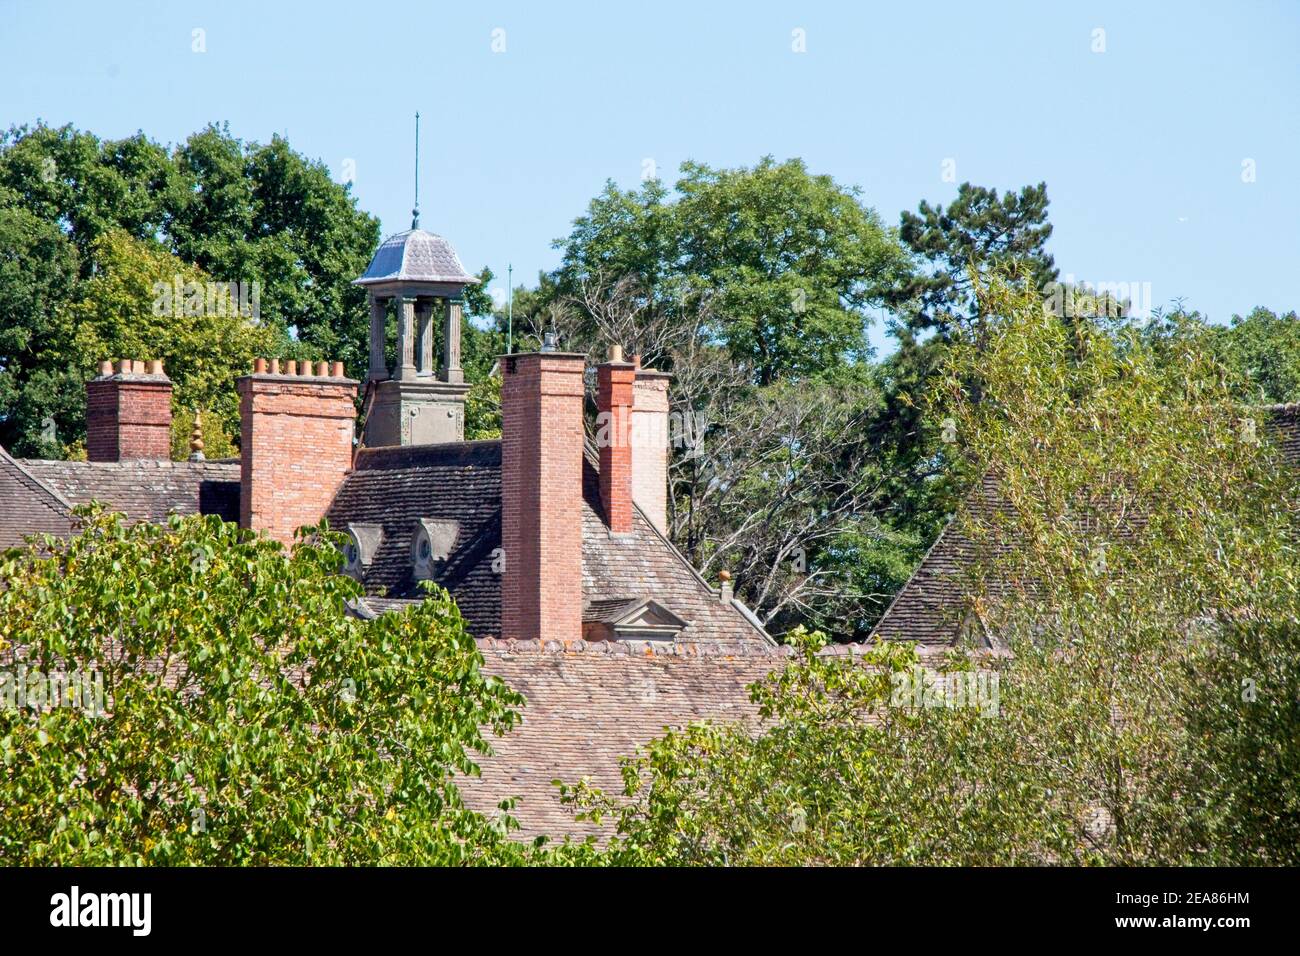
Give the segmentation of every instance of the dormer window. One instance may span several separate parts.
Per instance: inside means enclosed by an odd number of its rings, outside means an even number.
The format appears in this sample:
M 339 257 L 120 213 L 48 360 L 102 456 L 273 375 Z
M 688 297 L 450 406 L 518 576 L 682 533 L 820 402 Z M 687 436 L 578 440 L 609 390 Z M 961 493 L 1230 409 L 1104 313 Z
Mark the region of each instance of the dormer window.
M 589 641 L 608 640 L 627 640 L 671 643 L 689 623 L 655 600 L 644 598 L 615 598 L 593 600 L 584 613 L 583 628 L 584 638 Z
M 459 530 L 459 522 L 448 519 L 426 519 L 417 519 L 412 545 L 413 577 L 417 580 L 433 580 L 440 574 L 454 547 Z
M 366 570 L 371 565 L 383 536 L 382 524 L 353 523 L 348 525 L 345 530 L 347 538 L 342 547 L 344 562 L 343 572 L 359 580 L 363 578 Z

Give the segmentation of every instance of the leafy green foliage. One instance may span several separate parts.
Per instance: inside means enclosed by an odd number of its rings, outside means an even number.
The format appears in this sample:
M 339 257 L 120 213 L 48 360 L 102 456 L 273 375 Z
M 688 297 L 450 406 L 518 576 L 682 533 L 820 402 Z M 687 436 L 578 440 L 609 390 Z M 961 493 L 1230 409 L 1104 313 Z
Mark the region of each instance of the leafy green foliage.
M 985 332 L 974 277 L 997 271 L 1015 270 L 1037 290 L 1058 277 L 1053 259 L 1044 249 L 1053 227 L 1047 221 L 1048 201 L 1045 182 L 999 197 L 997 190 L 962 183 L 956 199 L 946 208 L 922 201 L 917 213 L 903 211 L 899 236 L 926 268 L 891 290 L 888 299 L 904 318 L 904 325 L 913 334 L 935 329 L 946 340 L 960 331 L 980 342 Z
M 83 354 L 75 349 L 82 321 L 90 317 L 99 325 L 81 345 L 126 346 L 161 328 L 156 321 L 139 328 L 135 320 L 150 313 L 154 279 L 203 275 L 219 282 L 258 283 L 261 330 L 237 330 L 223 323 L 194 323 L 185 315 L 166 329 L 168 343 L 185 342 L 195 357 L 188 368 L 180 354 L 165 355 L 187 408 L 197 396 L 230 427 L 230 397 L 223 407 L 210 398 L 215 377 L 246 357 L 250 339 L 274 341 L 274 350 L 285 357 L 341 359 L 352 370 L 365 369 L 368 316 L 362 291 L 350 282 L 363 271 L 378 242 L 378 221 L 357 209 L 349 187 L 333 183 L 323 165 L 305 160 L 277 137 L 268 146 L 241 142 L 221 128 L 208 127 L 171 151 L 140 134 L 113 142 L 67 127 L 12 127 L 0 141 L 0 303 L 6 307 L 6 329 L 0 332 L 0 444 L 19 455 L 56 457 L 80 442 L 82 387 L 95 359 L 160 357 L 152 343 L 139 354 Z M 49 419 L 54 420 L 58 441 L 49 441 Z
M 1048 812 L 1047 792 L 1016 786 L 1033 769 L 993 760 L 980 731 L 993 721 L 976 711 L 917 707 L 896 699 L 904 678 L 915 673 L 916 654 L 903 644 L 879 644 L 854 659 L 818 654 L 825 637 L 801 632 L 792 635 L 800 656 L 750 690 L 765 730 L 733 724 L 704 724 L 669 733 L 624 764 L 625 795 L 615 800 L 584 783 L 563 787 L 563 797 L 581 816 L 613 821 L 618 831 L 603 860 L 614 865 L 857 865 L 1029 863 L 1039 861 L 1044 850 L 1060 855 L 1069 845 L 1061 817 Z
M 802 641 L 803 655 L 752 690 L 763 720 L 759 726 L 706 725 L 668 734 L 626 762 L 621 800 L 579 784 L 563 791 L 576 810 L 613 820 L 619 832 L 607 855 L 613 863 L 1242 864 L 1295 865 L 1300 827 L 1300 564 L 1296 555 L 1300 476 L 1282 460 L 1257 412 L 1234 401 L 1234 375 L 1215 358 L 1214 331 L 1190 326 L 1170 330 L 1159 343 L 1133 322 L 1061 324 L 1021 280 L 975 285 L 987 334 L 956 337 L 935 387 L 956 439 L 955 464 L 970 480 L 992 474 L 998 491 L 991 507 L 964 509 L 953 521 L 971 543 L 964 581 L 968 645 L 927 664 L 951 680 L 974 669 L 999 677 L 995 709 L 923 705 L 889 690 L 914 665 L 909 652 L 896 646 L 868 648 L 859 660 L 817 656 L 818 635 Z
M 1045 183 L 999 197 L 997 190 L 963 183 L 955 200 L 945 208 L 922 201 L 917 212 L 903 212 L 899 235 L 918 263 L 915 272 L 889 289 L 884 298 L 894 314 L 889 326 L 900 347 L 876 368 L 885 398 L 884 409 L 872 426 L 878 459 L 889 464 L 881 520 L 895 532 L 916 542 L 909 555 L 913 563 L 920 559 L 957 503 L 962 486 L 953 473 L 951 459 L 935 425 L 943 416 L 929 416 L 926 401 L 947 357 L 947 345 L 960 336 L 980 344 L 988 334 L 974 284 L 997 270 L 1016 273 L 1031 288 L 1040 289 L 1057 278 L 1055 264 L 1044 248 L 1051 232 Z
M 169 311 L 156 306 L 159 287 L 208 282 L 207 276 L 149 241 L 134 239 L 121 230 L 109 230 L 97 238 L 90 249 L 96 267 L 93 275 L 79 284 L 79 298 L 67 307 L 67 316 L 74 334 L 72 356 L 76 368 L 91 376 L 98 358 L 143 356 L 163 359 L 166 372 L 174 381 L 173 404 L 177 419 L 190 409 L 209 410 L 218 428 L 213 448 L 229 448 L 239 433 L 238 395 L 232 386 L 237 376 L 249 373 L 255 356 L 271 354 L 277 346 L 274 331 L 239 314 L 237 301 L 193 315 L 186 313 L 178 295 L 172 298 Z M 62 424 L 71 433 L 84 418 L 84 394 L 81 390 L 76 419 Z
M 15 653 L 31 673 L 97 672 L 103 677 L 107 707 L 102 717 L 73 706 L 0 706 L 0 861 L 13 865 L 464 863 L 521 861 L 529 849 L 508 840 L 509 818 L 489 819 L 464 807 L 454 777 L 477 772 L 472 753 L 488 753 L 488 738 L 514 727 L 522 698 L 481 671 L 481 657 L 451 599 L 441 591 L 407 612 L 364 622 L 343 613 L 360 586 L 340 574 L 336 538 L 324 529 L 304 530 L 290 552 L 212 517 L 173 518 L 165 525 L 126 525 L 120 516 L 85 512 L 83 532 L 67 541 L 49 538 L 5 555 L 0 564 L 0 652 L 11 675 Z
M 1219 333 L 1217 347 L 1222 360 L 1239 378 L 1238 392 L 1243 400 L 1262 404 L 1300 401 L 1300 320 L 1295 311 L 1280 315 L 1258 306 L 1245 317 L 1234 316 L 1229 327 Z
M 18 205 L 15 193 L 0 185 L 0 312 L 6 319 L 0 326 L 0 445 L 25 453 L 54 457 L 62 450 L 58 441 L 49 439 L 46 419 L 66 423 L 76 416 L 81 379 L 65 358 L 71 330 L 60 307 L 71 298 L 80 269 L 78 251 L 57 225 Z
M 692 162 L 683 163 L 675 202 L 659 180 L 648 180 L 638 190 L 620 191 L 611 182 L 559 245 L 565 259 L 554 277 L 557 294 L 571 293 L 594 277 L 633 277 L 651 308 L 671 315 L 684 309 L 693 295 L 708 294 L 717 326 L 710 330 L 736 363 L 752 370 L 754 382 L 767 385 L 783 378 L 816 378 L 868 353 L 864 333 L 868 318 L 866 307 L 905 272 L 908 263 L 902 249 L 875 212 L 861 204 L 857 191 L 839 186 L 830 177 L 810 175 L 800 159 L 778 162 L 767 156 L 752 168 L 722 170 Z

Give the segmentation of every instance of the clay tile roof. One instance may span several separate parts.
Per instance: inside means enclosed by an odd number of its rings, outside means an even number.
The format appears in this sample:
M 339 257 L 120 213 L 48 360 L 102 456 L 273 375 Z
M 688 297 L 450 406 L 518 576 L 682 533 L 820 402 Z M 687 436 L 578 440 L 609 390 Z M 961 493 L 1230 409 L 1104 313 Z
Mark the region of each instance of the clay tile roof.
M 950 645 L 958 638 L 967 615 L 964 598 L 966 574 L 975 565 L 975 544 L 963 533 L 961 520 L 952 520 L 941 532 L 920 564 L 873 629 L 873 636 L 889 640 L 913 641 L 920 645 Z M 1281 449 L 1283 461 L 1300 468 L 1300 403 L 1265 406 L 1266 428 Z M 986 523 L 1000 510 L 1008 506 L 1000 491 L 996 477 L 990 474 L 968 494 L 959 511 L 974 515 Z
M 583 620 L 604 623 L 616 623 L 624 618 L 629 614 L 651 603 L 650 598 L 618 598 L 593 600 L 589 602 L 582 615 Z
M 412 542 L 420 519 L 450 519 L 458 523 L 454 549 L 434 579 L 451 593 L 475 635 L 498 634 L 500 617 L 500 581 L 492 566 L 492 550 L 500 546 L 500 441 L 484 441 L 367 449 L 359 450 L 353 470 L 344 481 L 326 514 L 332 528 L 345 532 L 349 524 L 382 525 L 382 535 L 371 563 L 362 576 L 368 606 L 379 612 L 422 597 L 419 582 L 413 577 Z
M 0 550 L 21 545 L 28 535 L 43 533 L 67 535 L 71 528 L 71 503 L 55 489 L 39 479 L 21 462 L 11 457 L 0 447 Z
M 216 514 L 229 521 L 239 521 L 240 464 L 227 461 L 172 461 L 138 460 L 106 462 L 26 460 L 22 464 L 32 474 L 73 504 L 85 504 L 97 499 L 113 510 L 125 513 L 130 520 L 161 522 L 171 513 L 192 514 Z
M 1284 457 L 1290 464 L 1300 467 L 1300 403 L 1289 403 L 1269 406 L 1265 408 L 1268 419 L 1267 426 L 1281 449 Z
M 558 801 L 555 778 L 571 784 L 585 777 L 611 795 L 622 794 L 619 760 L 669 729 L 700 721 L 736 721 L 753 725 L 758 716 L 747 687 L 785 664 L 794 650 L 755 642 L 737 645 L 697 644 L 642 645 L 623 641 L 555 642 L 480 640 L 486 670 L 526 696 L 522 723 L 503 738 L 491 738 L 494 756 L 478 759 L 482 776 L 457 780 L 469 805 L 492 816 L 499 801 L 513 796 L 521 799 L 512 814 L 521 822 L 523 836 L 606 834 L 609 830 L 578 822 Z M 823 654 L 861 655 L 864 645 L 826 647 Z

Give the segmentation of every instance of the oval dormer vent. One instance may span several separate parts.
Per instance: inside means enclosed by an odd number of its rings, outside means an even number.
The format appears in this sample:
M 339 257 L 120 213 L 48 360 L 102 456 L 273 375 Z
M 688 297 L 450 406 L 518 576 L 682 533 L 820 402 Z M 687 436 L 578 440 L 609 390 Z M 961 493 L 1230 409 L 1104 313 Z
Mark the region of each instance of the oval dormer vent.
M 441 571 L 454 548 L 459 529 L 459 522 L 454 520 L 425 518 L 417 520 L 412 542 L 412 555 L 413 577 L 417 580 L 434 580 Z
M 382 525 L 366 523 L 352 523 L 345 528 L 346 540 L 343 545 L 344 573 L 359 579 L 363 577 L 366 570 L 370 567 L 382 539 Z

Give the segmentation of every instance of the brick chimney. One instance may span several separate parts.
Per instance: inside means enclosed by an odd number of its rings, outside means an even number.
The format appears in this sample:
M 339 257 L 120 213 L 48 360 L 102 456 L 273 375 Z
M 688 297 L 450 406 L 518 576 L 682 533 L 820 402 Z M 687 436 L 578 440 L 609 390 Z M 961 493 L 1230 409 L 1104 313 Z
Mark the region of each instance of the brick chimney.
M 502 356 L 502 537 L 504 568 L 501 592 L 501 638 L 570 640 L 582 637 L 582 568 L 584 355 L 545 351 Z
M 357 381 L 346 378 L 341 361 L 334 364 L 256 359 L 253 375 L 238 378 L 237 386 L 241 401 L 241 527 L 262 531 L 284 544 L 291 544 L 296 528 L 317 523 L 326 511 L 352 463 Z
M 631 418 L 636 365 L 624 361 L 621 346 L 613 345 L 608 361 L 597 367 L 597 421 L 596 438 L 600 464 L 599 483 L 602 506 L 610 532 L 617 534 L 631 533 L 633 521 L 633 453 L 631 445 Z
M 164 372 L 161 361 L 120 360 L 115 369 L 111 361 L 100 362 L 99 376 L 87 382 L 86 442 L 88 459 L 93 462 L 112 462 L 136 459 L 170 460 L 172 410 L 171 406 L 172 384 Z
M 668 390 L 671 373 L 640 368 L 638 361 L 633 391 L 632 428 L 632 497 L 648 519 L 661 533 L 667 534 L 667 496 L 669 452 L 669 405 Z

